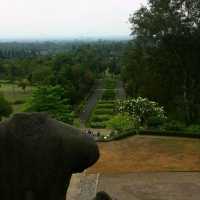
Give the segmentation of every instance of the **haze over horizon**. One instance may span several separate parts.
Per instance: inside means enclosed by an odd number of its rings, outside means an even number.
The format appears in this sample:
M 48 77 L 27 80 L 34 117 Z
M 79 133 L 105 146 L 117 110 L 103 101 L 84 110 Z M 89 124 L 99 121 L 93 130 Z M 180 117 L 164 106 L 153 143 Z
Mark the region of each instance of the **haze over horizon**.
M 123 2 L 119 0 L 72 0 L 51 0 L 53 1 L 45 0 L 0 0 L 1 4 L 1 9 L 0 16 L 2 20 L 0 22 L 0 40 L 6 39 L 11 40 L 18 39 L 23 40 L 36 39 L 40 40 L 45 39 L 68 39 L 72 38 L 76 39 L 83 38 L 128 38 L 130 33 L 130 25 L 128 22 L 129 15 L 131 14 L 141 6 L 146 4 L 146 0 L 124 0 Z

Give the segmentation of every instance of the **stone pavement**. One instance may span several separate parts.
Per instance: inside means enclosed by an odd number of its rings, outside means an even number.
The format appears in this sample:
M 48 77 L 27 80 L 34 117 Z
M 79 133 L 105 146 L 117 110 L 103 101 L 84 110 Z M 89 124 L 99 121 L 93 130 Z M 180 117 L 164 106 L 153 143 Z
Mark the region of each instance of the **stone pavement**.
M 97 188 L 98 180 L 98 174 L 87 174 L 84 172 L 80 174 L 74 174 L 72 177 L 68 191 L 66 196 L 66 200 L 91 200 L 95 197 Z
M 196 172 L 166 172 L 158 173 L 140 173 L 106 174 L 92 174 L 86 175 L 85 173 L 73 176 L 72 182 L 71 182 L 67 197 L 67 200 L 90 200 L 94 197 L 96 192 L 100 191 L 104 191 L 108 193 L 114 200 L 200 200 L 200 173 Z
M 171 173 L 142 173 L 120 174 L 113 175 L 109 174 L 100 176 L 98 184 L 97 191 L 104 191 L 108 193 L 114 200 L 170 200 L 200 200 L 200 173 L 189 173 L 173 172 Z

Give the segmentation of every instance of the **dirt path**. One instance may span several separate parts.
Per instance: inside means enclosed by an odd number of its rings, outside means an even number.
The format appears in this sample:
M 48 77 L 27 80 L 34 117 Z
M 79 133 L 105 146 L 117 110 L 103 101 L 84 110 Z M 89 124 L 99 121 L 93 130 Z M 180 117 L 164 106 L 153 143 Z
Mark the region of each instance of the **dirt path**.
M 98 162 L 88 170 L 88 173 L 120 173 L 143 172 L 152 172 L 175 171 L 200 171 L 200 140 L 196 139 L 174 138 L 166 137 L 138 136 L 137 136 L 122 140 L 106 143 L 99 143 L 100 152 L 101 156 Z

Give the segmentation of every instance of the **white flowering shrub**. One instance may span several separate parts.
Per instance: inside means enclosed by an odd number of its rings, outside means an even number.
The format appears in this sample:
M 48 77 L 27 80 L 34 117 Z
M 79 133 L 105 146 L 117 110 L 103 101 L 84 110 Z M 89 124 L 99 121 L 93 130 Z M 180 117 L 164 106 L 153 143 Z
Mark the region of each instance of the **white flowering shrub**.
M 159 106 L 157 102 L 151 101 L 146 98 L 139 97 L 137 98 L 133 98 L 125 100 L 122 100 L 118 101 L 116 106 L 117 112 L 123 113 L 127 113 L 135 120 L 137 120 L 140 125 L 141 126 L 146 128 L 151 125 L 152 121 L 155 124 L 162 124 L 167 118 L 165 114 L 164 108 Z

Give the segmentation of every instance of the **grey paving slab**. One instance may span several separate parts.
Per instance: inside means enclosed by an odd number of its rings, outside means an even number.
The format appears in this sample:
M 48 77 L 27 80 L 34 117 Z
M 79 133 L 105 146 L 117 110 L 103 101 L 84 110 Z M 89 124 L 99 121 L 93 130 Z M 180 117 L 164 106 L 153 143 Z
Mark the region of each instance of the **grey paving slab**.
M 100 175 L 98 184 L 97 191 L 104 191 L 108 193 L 114 200 L 200 200 L 200 173 L 132 173 L 130 174 Z
M 66 195 L 66 200 L 91 200 L 95 197 L 96 193 L 97 184 L 99 175 L 97 174 L 87 174 L 84 172 L 80 174 L 75 174 L 73 175 L 70 183 L 69 188 Z

